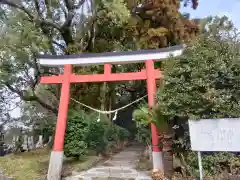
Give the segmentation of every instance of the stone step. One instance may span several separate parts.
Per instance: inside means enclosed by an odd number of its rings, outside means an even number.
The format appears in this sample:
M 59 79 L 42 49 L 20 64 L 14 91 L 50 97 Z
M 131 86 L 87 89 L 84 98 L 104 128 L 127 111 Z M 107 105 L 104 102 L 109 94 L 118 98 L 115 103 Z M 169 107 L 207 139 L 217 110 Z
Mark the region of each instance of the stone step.
M 145 172 L 139 172 L 134 169 L 136 164 L 136 161 L 138 161 L 139 157 L 145 149 L 144 146 L 136 146 L 132 144 L 133 145 L 126 148 L 121 152 L 112 156 L 111 158 L 103 163 L 99 164 L 98 167 L 93 168 L 85 172 L 80 175 L 80 173 L 77 175 L 70 177 L 65 178 L 65 180 L 105 180 L 103 179 L 110 180 L 108 179 L 117 180 L 151 180 L 151 177 Z
M 147 177 L 133 178 L 102 178 L 98 177 L 100 178 L 85 178 L 82 180 L 150 180 L 152 179 Z

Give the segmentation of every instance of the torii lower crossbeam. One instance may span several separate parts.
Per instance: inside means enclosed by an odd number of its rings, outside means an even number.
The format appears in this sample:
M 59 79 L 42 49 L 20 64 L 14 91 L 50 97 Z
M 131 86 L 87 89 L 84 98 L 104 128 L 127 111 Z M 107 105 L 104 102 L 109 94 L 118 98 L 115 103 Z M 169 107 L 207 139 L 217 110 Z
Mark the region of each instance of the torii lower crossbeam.
M 105 70 L 105 73 L 104 74 L 100 74 L 82 75 L 70 74 L 69 79 L 70 83 L 78 83 L 97 82 L 102 82 L 121 81 L 141 80 L 146 80 L 147 78 L 145 69 L 144 68 L 141 72 L 125 73 L 118 73 L 114 74 L 110 73 L 108 74 Z M 63 83 L 63 82 L 65 75 L 59 75 L 57 76 L 42 77 L 41 79 L 41 83 L 46 84 L 59 84 Z M 156 79 L 158 79 L 162 76 L 161 75 L 160 71 L 156 69 L 154 72 L 154 75 Z M 106 68 L 110 65 L 109 64 L 105 64 L 104 69 L 108 69 Z
M 139 72 L 121 73 L 111 73 L 111 64 L 104 64 L 104 74 L 78 75 L 72 73 L 72 65 L 64 65 L 64 75 L 41 77 L 41 83 L 46 84 L 62 84 L 60 101 L 58 117 L 54 142 L 53 149 L 50 159 L 48 174 L 48 180 L 59 180 L 61 174 L 63 159 L 63 155 L 64 139 L 67 121 L 67 117 L 68 107 L 70 96 L 70 83 L 101 82 L 122 81 L 137 80 L 147 80 L 148 96 L 148 103 L 151 108 L 154 104 L 154 96 L 156 89 L 156 85 L 155 80 L 161 78 L 162 76 L 161 72 L 158 69 L 154 69 L 154 64 L 153 60 L 149 60 L 145 62 L 146 68 Z M 161 150 L 158 145 L 158 135 L 157 128 L 152 123 L 151 127 L 152 133 L 153 161 L 154 167 L 156 169 L 163 169 L 162 156 Z

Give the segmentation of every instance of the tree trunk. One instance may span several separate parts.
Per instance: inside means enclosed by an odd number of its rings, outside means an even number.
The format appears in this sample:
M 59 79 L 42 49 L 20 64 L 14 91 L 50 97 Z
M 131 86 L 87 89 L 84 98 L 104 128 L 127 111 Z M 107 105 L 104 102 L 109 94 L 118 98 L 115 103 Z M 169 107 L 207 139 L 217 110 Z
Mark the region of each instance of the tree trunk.
M 109 83 L 108 84 L 108 96 L 109 98 L 107 103 L 105 104 L 108 104 L 108 110 L 111 111 L 114 106 L 116 102 L 116 95 L 115 88 L 116 84 L 113 82 Z M 116 73 L 116 66 L 114 65 L 112 65 L 111 73 L 112 71 L 112 73 Z M 116 115 L 109 114 L 108 118 L 111 120 L 112 120 L 112 118 Z
M 105 110 L 106 102 L 106 98 L 107 84 L 105 81 L 101 86 L 100 89 L 100 96 L 101 106 L 101 110 L 104 111 Z
M 108 84 L 109 91 L 108 95 L 109 99 L 108 106 L 109 111 L 113 109 L 111 108 L 114 107 L 116 100 L 115 85 L 114 83 L 110 83 L 112 84 Z M 109 114 L 109 119 L 112 120 L 112 118 L 116 115 L 112 114 Z

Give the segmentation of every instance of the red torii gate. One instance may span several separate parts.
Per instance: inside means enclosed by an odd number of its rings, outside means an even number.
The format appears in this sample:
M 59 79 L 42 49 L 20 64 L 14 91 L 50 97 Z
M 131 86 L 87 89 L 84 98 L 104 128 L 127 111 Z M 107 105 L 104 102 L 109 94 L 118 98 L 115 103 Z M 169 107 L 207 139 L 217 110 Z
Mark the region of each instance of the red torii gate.
M 94 53 L 90 54 L 71 55 L 59 56 L 43 55 L 39 57 L 40 64 L 46 66 L 64 66 L 64 73 L 56 76 L 49 76 L 41 77 L 40 83 L 47 84 L 62 84 L 59 108 L 57 124 L 56 125 L 56 130 L 53 148 L 50 159 L 47 180 L 60 180 L 62 171 L 64 139 L 67 121 L 68 106 L 70 98 L 70 84 L 73 83 L 100 82 L 122 81 L 133 80 L 147 80 L 148 102 L 150 107 L 154 106 L 154 95 L 156 91 L 156 84 L 155 80 L 162 78 L 162 74 L 158 69 L 154 69 L 154 60 L 165 59 L 171 55 L 176 56 L 181 55 L 183 49 L 183 45 L 178 46 L 174 46 L 167 48 L 152 50 L 144 50 L 125 52 Z M 159 148 L 158 131 L 154 124 L 151 124 L 152 138 L 152 145 L 153 167 L 155 169 L 163 170 L 162 150 Z M 121 73 L 111 73 L 111 64 L 136 63 L 140 62 L 145 62 L 145 68 L 139 72 Z M 104 63 L 104 74 L 77 75 L 72 73 L 72 65 L 84 66 L 93 65 L 100 65 Z

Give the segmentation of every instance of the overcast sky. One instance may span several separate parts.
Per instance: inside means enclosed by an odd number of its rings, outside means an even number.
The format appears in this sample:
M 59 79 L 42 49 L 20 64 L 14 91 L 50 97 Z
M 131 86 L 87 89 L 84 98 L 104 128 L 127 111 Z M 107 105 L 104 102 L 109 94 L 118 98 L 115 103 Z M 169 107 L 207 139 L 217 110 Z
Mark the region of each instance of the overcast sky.
M 193 18 L 201 18 L 206 17 L 212 15 L 212 16 L 217 15 L 221 16 L 225 15 L 229 17 L 233 22 L 238 29 L 240 29 L 240 18 L 238 18 L 238 16 L 240 9 L 240 0 L 227 0 L 229 1 L 223 0 L 199 0 L 199 5 L 197 9 L 198 10 L 194 10 L 189 7 L 185 8 L 181 8 L 181 11 L 190 13 L 192 19 Z M 19 117 L 20 115 L 20 108 L 17 108 L 13 111 L 12 111 L 11 115 L 15 117 Z

